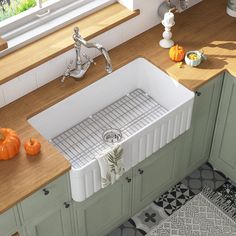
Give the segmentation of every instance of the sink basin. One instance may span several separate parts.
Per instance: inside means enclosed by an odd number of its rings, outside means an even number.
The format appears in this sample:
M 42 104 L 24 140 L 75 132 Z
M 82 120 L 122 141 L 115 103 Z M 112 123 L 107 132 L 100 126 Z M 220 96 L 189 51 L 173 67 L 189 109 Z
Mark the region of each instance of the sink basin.
M 31 118 L 27 121 L 60 151 L 72 163 L 72 168 L 70 172 L 72 196 L 75 201 L 81 202 L 96 192 L 101 189 L 100 170 L 96 156 L 113 147 L 114 143 L 119 143 L 124 150 L 123 154 L 125 170 L 127 171 L 134 166 L 158 150 L 189 129 L 191 120 L 194 97 L 194 93 L 190 91 L 149 62 L 143 58 L 138 58 L 107 76 Z

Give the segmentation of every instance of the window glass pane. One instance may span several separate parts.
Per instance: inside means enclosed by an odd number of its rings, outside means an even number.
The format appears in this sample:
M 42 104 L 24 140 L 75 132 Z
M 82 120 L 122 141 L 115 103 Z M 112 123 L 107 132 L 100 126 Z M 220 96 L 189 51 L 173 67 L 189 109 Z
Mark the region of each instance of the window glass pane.
M 37 5 L 37 1 L 35 0 L 0 0 L 0 21 L 2 21 L 6 19 L 19 14 L 26 11 L 31 8 L 35 7 Z

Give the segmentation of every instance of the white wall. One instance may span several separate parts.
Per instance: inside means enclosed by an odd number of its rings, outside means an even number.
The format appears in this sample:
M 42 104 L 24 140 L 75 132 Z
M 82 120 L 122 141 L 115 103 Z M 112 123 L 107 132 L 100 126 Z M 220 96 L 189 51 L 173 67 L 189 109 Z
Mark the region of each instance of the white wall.
M 62 75 L 70 61 L 75 59 L 75 54 L 74 49 L 67 52 L 51 60 L 16 78 L 0 86 L 0 108 L 8 104 L 30 92 L 40 87 L 49 82 Z M 96 41 L 100 43 L 109 50 L 130 39 L 152 27 L 160 23 L 160 20 L 157 16 L 157 11 L 158 7 L 163 0 L 135 0 L 135 5 L 130 7 L 132 7 L 140 9 L 141 13 L 140 15 L 98 36 L 90 41 Z M 90 49 L 85 51 L 89 56 L 96 57 L 99 53 L 94 49 Z M 189 6 L 191 6 L 201 1 L 202 0 L 189 0 Z M 125 0 L 119 0 L 122 1 L 127 1 Z

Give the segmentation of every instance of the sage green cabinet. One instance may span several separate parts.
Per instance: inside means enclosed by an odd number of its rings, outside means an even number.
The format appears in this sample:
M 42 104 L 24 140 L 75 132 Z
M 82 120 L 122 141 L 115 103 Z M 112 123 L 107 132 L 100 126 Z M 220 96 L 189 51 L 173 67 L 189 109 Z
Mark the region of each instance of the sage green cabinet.
M 17 232 L 19 231 L 20 225 L 19 217 L 16 206 L 14 207 L 1 214 L 0 217 L 0 235 L 3 236 L 8 236 L 12 235 Z
M 25 228 L 26 234 L 28 236 L 71 236 L 73 235 L 72 230 L 72 224 L 71 213 L 69 207 L 69 205 L 66 205 L 47 213 L 47 214 L 42 216 L 35 220 L 30 222 Z
M 39 215 L 43 215 L 52 210 L 55 209 L 64 202 L 70 201 L 70 197 L 68 184 L 69 178 L 65 175 L 63 175 L 40 190 L 30 196 L 24 200 L 19 204 L 19 208 L 21 209 L 23 221 L 26 222 Z
M 208 161 L 210 154 L 212 142 L 216 120 L 218 110 L 222 87 L 223 79 L 224 74 L 221 74 L 206 84 L 201 87 L 197 92 L 195 98 L 192 117 L 192 121 L 190 129 L 184 134 L 186 136 L 182 143 L 182 154 L 180 159 L 177 164 L 178 166 L 176 169 L 180 177 L 184 178 L 185 177 L 204 163 Z
M 114 184 L 101 190 L 86 200 L 80 203 L 78 202 L 74 202 L 74 207 L 76 218 L 77 231 L 76 236 L 103 236 L 108 233 L 114 228 L 118 226 L 131 216 L 131 202 L 132 180 L 132 170 L 126 173 Z
M 20 236 L 74 236 L 74 226 L 72 206 L 71 201 L 72 203 L 69 185 L 69 177 L 67 174 L 58 178 L 43 188 L 36 192 L 12 208 L 0 215 L 0 236 L 11 236 L 18 232 Z
M 236 78 L 226 72 L 225 77 L 219 109 L 216 126 L 212 148 L 210 162 L 215 168 L 223 172 L 226 176 L 231 178 L 232 180 L 236 181 Z
M 209 158 L 216 119 L 222 87 L 223 79 L 223 74 L 221 74 L 203 86 L 197 91 L 194 104 L 192 118 L 191 126 L 189 130 L 166 146 L 136 166 L 133 171 L 134 178 L 132 215 L 140 210 L 171 187 L 184 178 L 194 170 L 209 160 Z
M 17 205 L 20 216 L 22 222 L 22 226 L 25 230 L 25 236 L 74 236 L 73 223 L 73 218 L 72 203 L 69 185 L 69 178 L 68 173 L 58 178 L 46 186 L 34 193 L 30 196 Z
M 175 162 L 179 156 L 179 143 L 177 138 L 174 142 L 172 142 L 146 159 L 146 160 L 140 163 L 134 168 L 133 173 L 134 178 L 133 185 L 132 211 L 132 215 L 139 211 L 168 189 L 170 186 L 175 184 L 175 175 L 174 177 Z

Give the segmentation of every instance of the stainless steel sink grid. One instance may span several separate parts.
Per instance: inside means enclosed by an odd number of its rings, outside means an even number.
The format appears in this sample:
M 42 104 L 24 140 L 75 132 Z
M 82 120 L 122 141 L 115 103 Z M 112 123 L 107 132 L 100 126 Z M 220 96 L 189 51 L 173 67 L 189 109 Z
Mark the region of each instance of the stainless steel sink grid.
M 154 121 L 158 118 L 163 116 L 168 110 L 161 105 L 150 96 L 140 89 L 136 89 L 127 95 L 123 97 L 91 116 L 59 135 L 52 139 L 53 144 L 62 152 L 71 163 L 74 168 L 81 168 L 95 158 L 96 155 L 101 155 L 102 152 L 114 144 L 106 142 L 103 139 L 104 132 L 110 129 L 116 129 L 121 131 L 122 137 L 119 142 L 126 139 Z

